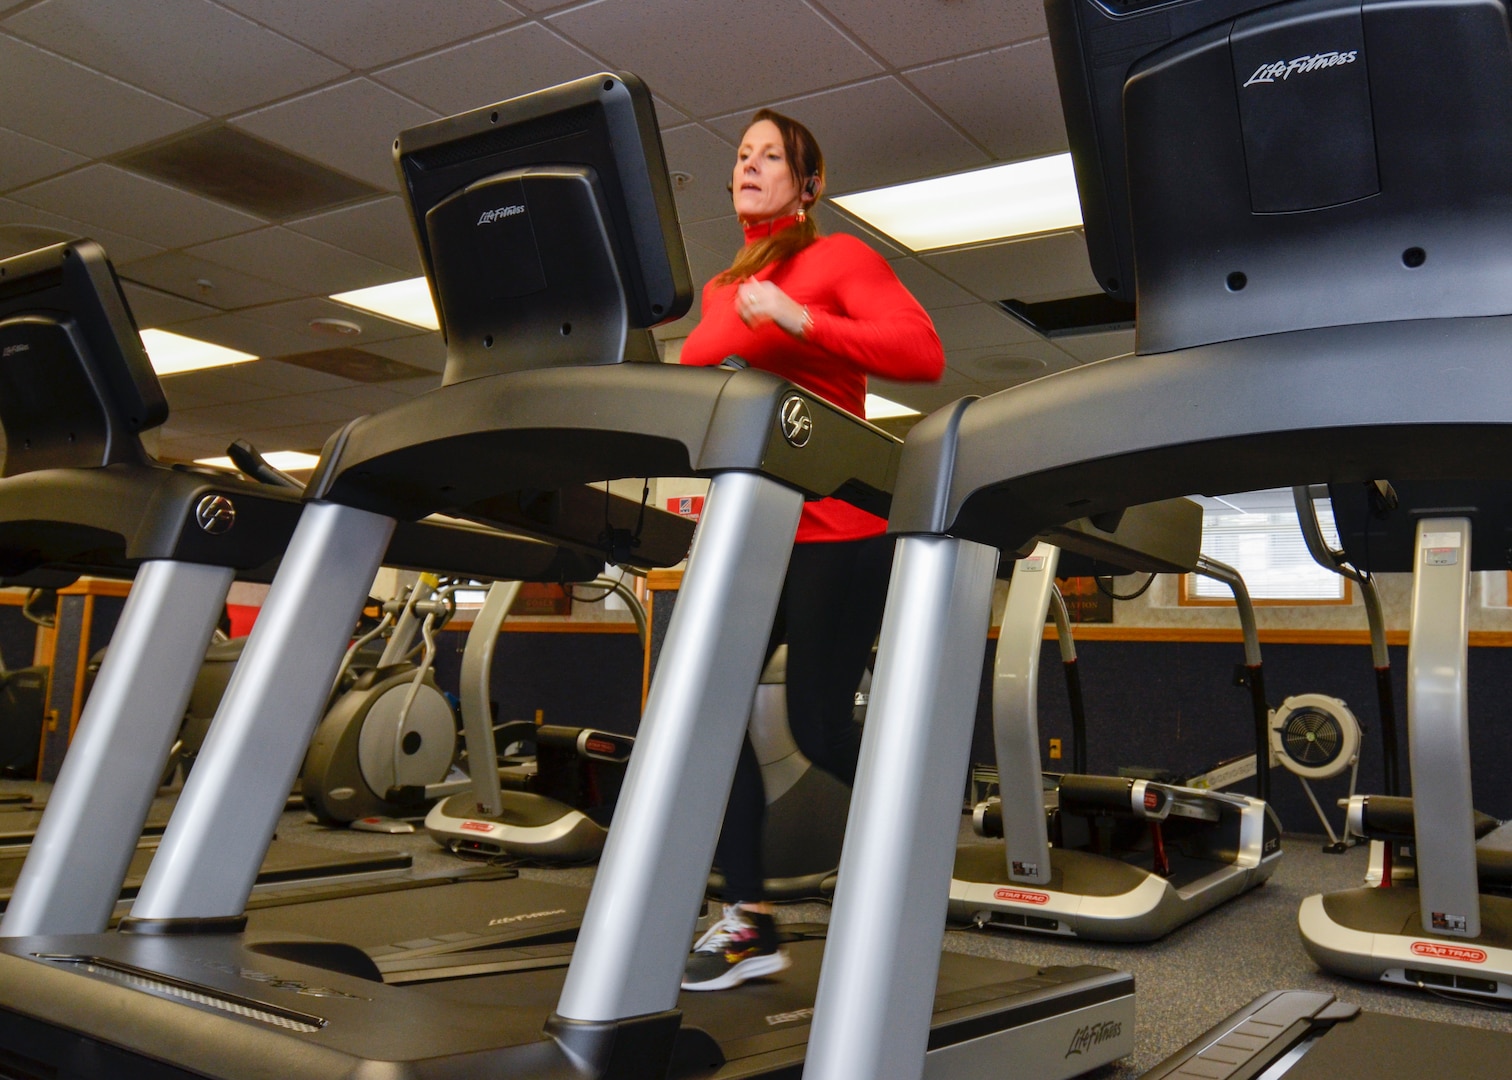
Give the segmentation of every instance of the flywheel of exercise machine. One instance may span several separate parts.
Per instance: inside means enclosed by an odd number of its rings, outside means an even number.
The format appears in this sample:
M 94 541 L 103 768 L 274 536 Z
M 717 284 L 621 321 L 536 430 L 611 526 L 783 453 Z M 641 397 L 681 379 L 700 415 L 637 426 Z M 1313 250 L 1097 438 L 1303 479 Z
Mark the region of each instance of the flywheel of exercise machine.
M 1289 697 L 1270 713 L 1271 748 L 1280 764 L 1295 775 L 1307 779 L 1321 780 L 1337 776 L 1352 766 L 1358 758 L 1362 730 L 1357 719 L 1342 700 L 1322 694 L 1308 693 Z

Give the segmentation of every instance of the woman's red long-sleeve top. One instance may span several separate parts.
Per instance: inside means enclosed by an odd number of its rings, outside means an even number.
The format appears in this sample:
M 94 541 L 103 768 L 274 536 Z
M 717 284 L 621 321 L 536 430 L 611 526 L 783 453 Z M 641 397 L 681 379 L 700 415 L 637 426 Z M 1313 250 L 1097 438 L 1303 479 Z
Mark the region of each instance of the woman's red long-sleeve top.
M 751 366 L 785 378 L 863 418 L 868 374 L 901 381 L 935 381 L 944 371 L 944 353 L 931 319 L 881 256 L 854 236 L 835 234 L 822 237 L 787 260 L 762 268 L 752 279 L 772 281 L 797 303 L 808 307 L 811 323 L 802 339 L 794 338 L 774 323 L 748 328 L 736 312 L 737 284 L 707 283 L 703 292 L 701 321 L 683 344 L 680 363 L 698 366 L 715 366 L 731 355 L 739 356 Z M 885 521 L 836 498 L 806 502 L 795 541 L 802 543 L 854 540 L 882 534 Z M 797 220 L 788 218 L 746 229 L 747 244 Z

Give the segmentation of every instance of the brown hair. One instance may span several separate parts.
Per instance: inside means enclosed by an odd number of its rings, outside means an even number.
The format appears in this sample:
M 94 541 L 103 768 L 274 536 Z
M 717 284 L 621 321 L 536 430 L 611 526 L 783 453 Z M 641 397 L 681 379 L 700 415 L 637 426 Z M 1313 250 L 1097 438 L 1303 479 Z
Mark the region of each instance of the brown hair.
M 800 122 L 769 109 L 761 109 L 752 118 L 746 129 L 762 121 L 770 121 L 779 129 L 789 170 L 801 193 L 812 187 L 815 197 L 801 204 L 808 208 L 804 220 L 741 249 L 731 266 L 715 279 L 717 284 L 726 285 L 749 277 L 765 267 L 793 256 L 820 238 L 813 214 L 813 204 L 824 185 L 825 169 L 822 152 L 812 132 Z

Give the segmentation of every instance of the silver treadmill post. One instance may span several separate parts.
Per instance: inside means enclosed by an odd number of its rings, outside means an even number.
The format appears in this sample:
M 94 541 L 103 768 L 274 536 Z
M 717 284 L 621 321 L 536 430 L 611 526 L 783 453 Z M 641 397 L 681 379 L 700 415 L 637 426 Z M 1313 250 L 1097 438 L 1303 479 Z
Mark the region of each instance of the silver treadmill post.
M 470 766 L 471 788 L 479 815 L 497 817 L 504 811 L 498 769 L 491 765 L 498 759 L 490 706 L 492 665 L 499 632 L 521 589 L 519 581 L 499 581 L 491 584 L 482 607 L 477 614 L 464 646 L 459 686 L 465 738 Z
M 655 674 L 615 814 L 556 1013 L 569 1020 L 609 1021 L 661 1012 L 674 1008 L 704 890 L 801 511 L 801 494 L 755 473 L 720 473 L 712 482 Z
M 1408 663 L 1408 722 L 1415 823 L 1415 848 L 1423 931 L 1473 938 L 1480 935 L 1480 901 L 1475 847 L 1469 749 L 1467 672 L 1468 634 L 1467 612 L 1471 561 L 1471 524 L 1467 518 L 1426 518 L 1417 523 Z
M 132 920 L 227 919 L 240 917 L 332 685 L 342 654 L 394 528 L 394 519 L 336 504 L 316 502 L 305 505 L 296 529 L 131 912 Z
M 803 1076 L 807 1080 L 920 1080 L 924 1066 L 966 773 L 998 553 L 994 548 L 953 538 L 929 535 L 901 537 L 895 555 L 880 645 Z
M 1059 548 L 1041 541 L 1029 557 L 1018 561 L 1011 579 L 996 650 L 992 688 L 993 728 L 1009 880 L 1044 885 L 1051 881 L 1049 845 L 1041 772 L 1037 715 L 1037 687 L 1046 611 L 1053 603 Z
M 157 559 L 141 565 L 0 926 L 0 936 L 104 932 L 108 925 L 201 664 L 233 578 L 232 569 Z

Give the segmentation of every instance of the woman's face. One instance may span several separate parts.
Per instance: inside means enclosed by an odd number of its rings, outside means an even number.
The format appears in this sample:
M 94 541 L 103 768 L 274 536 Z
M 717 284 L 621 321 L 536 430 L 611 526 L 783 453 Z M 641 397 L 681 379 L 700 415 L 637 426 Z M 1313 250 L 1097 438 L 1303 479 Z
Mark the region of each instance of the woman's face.
M 751 223 L 769 220 L 796 212 L 799 205 L 799 186 L 790 167 L 778 127 L 771 120 L 762 120 L 752 125 L 745 133 L 738 151 L 732 178 L 734 212 L 743 220 Z

